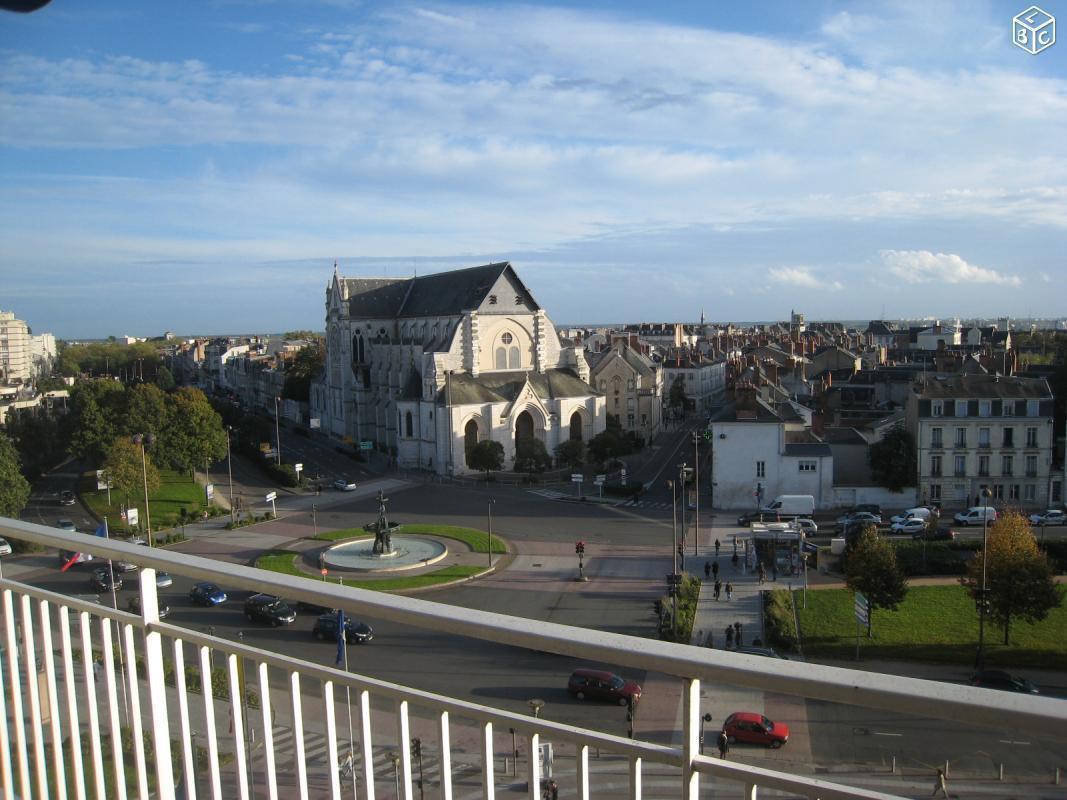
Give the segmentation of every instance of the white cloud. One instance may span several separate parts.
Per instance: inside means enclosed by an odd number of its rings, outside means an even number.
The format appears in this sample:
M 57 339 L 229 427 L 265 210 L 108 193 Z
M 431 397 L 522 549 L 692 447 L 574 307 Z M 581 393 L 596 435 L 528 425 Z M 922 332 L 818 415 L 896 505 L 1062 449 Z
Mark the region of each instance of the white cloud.
M 1020 286 L 1022 282 L 1017 276 L 970 264 L 957 254 L 935 253 L 923 250 L 884 250 L 879 252 L 884 263 L 894 275 L 909 283 L 938 283 L 961 284 L 991 283 L 1012 286 Z
M 768 279 L 775 283 L 803 288 L 820 289 L 834 291 L 838 291 L 844 288 L 843 284 L 838 281 L 831 281 L 820 277 L 813 273 L 810 267 L 776 267 L 768 270 Z

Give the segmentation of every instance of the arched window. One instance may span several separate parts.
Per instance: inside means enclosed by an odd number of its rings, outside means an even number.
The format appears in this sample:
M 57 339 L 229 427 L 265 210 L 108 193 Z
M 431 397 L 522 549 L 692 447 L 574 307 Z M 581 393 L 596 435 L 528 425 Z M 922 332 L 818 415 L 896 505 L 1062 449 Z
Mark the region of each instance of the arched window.
M 507 369 L 507 355 L 505 347 L 497 347 L 495 353 L 495 368 L 499 370 Z
M 576 411 L 572 415 L 570 421 L 570 439 L 575 440 L 582 440 L 583 436 L 582 425 L 582 418 L 580 413 Z
M 361 331 L 357 331 L 353 337 L 352 342 L 352 356 L 354 363 L 365 363 L 365 348 L 364 339 Z
M 516 448 L 521 441 L 526 441 L 534 439 L 534 424 L 533 419 L 528 411 L 524 411 L 516 418 L 515 435 Z
M 520 353 L 519 348 L 515 346 L 509 347 L 509 369 L 517 370 L 521 368 Z
M 469 459 L 471 452 L 478 442 L 478 426 L 476 420 L 471 420 L 464 426 L 464 448 L 466 456 Z
M 407 411 L 405 415 L 405 433 L 406 437 L 411 438 L 413 435 L 413 417 L 411 412 Z

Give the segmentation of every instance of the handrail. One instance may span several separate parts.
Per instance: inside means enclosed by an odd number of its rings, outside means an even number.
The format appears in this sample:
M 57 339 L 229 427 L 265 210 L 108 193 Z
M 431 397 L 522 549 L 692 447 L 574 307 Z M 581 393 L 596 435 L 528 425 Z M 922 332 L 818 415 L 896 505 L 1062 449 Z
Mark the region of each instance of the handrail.
M 266 592 L 332 607 L 393 622 L 520 647 L 721 684 L 727 684 L 827 701 L 990 727 L 1026 730 L 1041 729 L 1046 737 L 1067 741 L 1067 700 L 999 692 L 968 686 L 740 654 L 526 619 L 493 612 L 458 607 L 411 597 L 390 595 L 226 563 L 197 556 L 169 552 L 83 534 L 66 532 L 29 522 L 0 518 L 0 535 L 65 549 L 76 549 L 255 592 Z

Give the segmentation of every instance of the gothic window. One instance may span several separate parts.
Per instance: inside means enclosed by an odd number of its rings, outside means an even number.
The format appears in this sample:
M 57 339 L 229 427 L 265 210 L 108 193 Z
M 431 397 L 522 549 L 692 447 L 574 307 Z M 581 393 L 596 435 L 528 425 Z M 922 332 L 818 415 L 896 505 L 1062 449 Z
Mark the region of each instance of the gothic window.
M 361 331 L 357 331 L 353 337 L 352 342 L 352 357 L 354 363 L 365 363 L 365 345 L 363 336 Z
M 519 348 L 515 346 L 509 347 L 509 369 L 520 369 L 521 365 Z
M 476 420 L 471 420 L 464 426 L 464 447 L 466 456 L 469 461 L 471 451 L 478 444 L 478 426 Z
M 405 436 L 409 438 L 413 436 L 413 417 L 411 412 L 407 411 L 405 415 Z
M 534 439 L 534 424 L 533 419 L 529 412 L 523 411 L 516 420 L 515 435 L 516 447 L 522 441 L 528 441 Z
M 502 347 L 498 347 L 495 352 L 495 368 L 499 370 L 507 369 L 507 355 L 506 348 Z
M 570 424 L 570 439 L 575 440 L 582 440 L 583 436 L 582 425 L 582 418 L 579 412 L 574 412 L 571 417 Z

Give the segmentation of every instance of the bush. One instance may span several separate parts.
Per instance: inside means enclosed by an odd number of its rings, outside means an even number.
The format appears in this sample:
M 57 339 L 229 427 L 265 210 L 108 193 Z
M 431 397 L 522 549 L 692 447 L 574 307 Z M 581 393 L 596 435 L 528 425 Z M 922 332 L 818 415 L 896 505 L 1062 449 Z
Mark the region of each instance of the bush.
M 923 552 L 924 550 L 922 541 L 897 542 L 896 547 L 897 563 L 906 576 L 929 575 L 938 575 L 947 576 L 963 574 L 966 563 L 980 544 L 976 542 L 951 542 L 945 541 L 927 542 L 925 546 L 925 564 Z
M 288 487 L 295 487 L 299 485 L 298 476 L 293 465 L 289 464 L 284 464 L 278 465 L 271 462 L 265 462 L 265 470 L 271 478 L 280 485 Z
M 698 578 L 688 573 L 682 573 L 682 580 L 678 597 L 678 618 L 677 635 L 674 634 L 670 611 L 674 607 L 671 597 L 660 598 L 666 613 L 662 617 L 662 622 L 659 633 L 662 640 L 686 643 L 691 641 L 693 625 L 700 592 L 701 582 Z
M 796 648 L 797 643 L 793 612 L 790 594 L 787 590 L 779 589 L 763 593 L 764 601 L 764 629 L 768 644 L 770 646 L 785 650 L 792 650 Z
M 1045 541 L 1040 547 L 1048 556 L 1053 570 L 1058 574 L 1067 573 L 1067 540 L 1056 540 L 1052 541 Z

